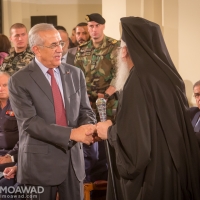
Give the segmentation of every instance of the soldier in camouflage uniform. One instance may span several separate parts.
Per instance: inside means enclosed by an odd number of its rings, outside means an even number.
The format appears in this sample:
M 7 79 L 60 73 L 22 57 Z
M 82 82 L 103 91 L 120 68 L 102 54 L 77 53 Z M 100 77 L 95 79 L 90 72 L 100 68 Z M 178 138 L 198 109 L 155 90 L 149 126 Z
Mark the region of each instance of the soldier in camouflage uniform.
M 3 63 L 0 67 L 0 71 L 6 72 L 12 75 L 17 71 L 24 67 L 34 58 L 34 54 L 31 51 L 28 45 L 28 37 L 27 30 L 24 24 L 18 23 L 14 24 L 13 24 L 10 29 L 10 39 L 13 44 L 14 47 L 11 48 L 9 52 L 9 56 L 5 58 Z
M 117 106 L 116 96 L 114 95 L 115 91 L 114 84 L 115 80 L 116 68 L 115 66 L 116 62 L 116 49 L 120 46 L 120 42 L 112 38 L 108 37 L 103 34 L 103 27 L 102 31 L 102 35 L 99 35 L 101 40 L 96 42 L 95 38 L 98 37 L 97 34 L 92 35 L 92 30 L 90 29 L 95 29 L 94 25 L 98 26 L 100 25 L 104 26 L 105 22 L 105 19 L 101 15 L 94 13 L 96 14 L 86 15 L 86 19 L 88 22 L 88 29 L 91 35 L 91 40 L 86 43 L 80 45 L 75 58 L 75 66 L 76 66 L 82 69 L 85 75 L 87 87 L 87 90 L 91 104 L 92 108 L 96 111 L 97 117 L 98 118 L 97 108 L 95 103 L 98 98 L 103 98 L 107 99 L 107 118 L 113 120 L 113 110 L 115 110 Z M 94 23 L 95 24 L 89 24 Z
M 97 119 L 99 122 L 99 119 L 95 102 L 96 102 L 97 98 L 103 98 L 107 99 L 107 118 L 112 120 L 114 119 L 113 112 L 117 106 L 117 100 L 114 94 L 115 92 L 114 82 L 116 71 L 116 50 L 120 45 L 119 41 L 109 37 L 105 36 L 103 32 L 105 25 L 105 19 L 97 13 L 85 16 L 88 23 L 88 30 L 91 36 L 91 40 L 85 43 L 80 45 L 76 54 L 75 61 L 75 66 L 76 66 L 82 69 L 85 75 L 88 95 L 93 109 L 97 115 Z M 84 156 L 85 160 L 85 164 L 86 178 L 84 182 L 93 182 L 97 180 L 107 180 L 107 176 L 108 170 L 105 149 L 103 141 L 98 142 L 90 146 L 83 145 Z M 96 196 L 100 196 L 99 192 Z M 95 196 L 95 193 L 91 194 Z

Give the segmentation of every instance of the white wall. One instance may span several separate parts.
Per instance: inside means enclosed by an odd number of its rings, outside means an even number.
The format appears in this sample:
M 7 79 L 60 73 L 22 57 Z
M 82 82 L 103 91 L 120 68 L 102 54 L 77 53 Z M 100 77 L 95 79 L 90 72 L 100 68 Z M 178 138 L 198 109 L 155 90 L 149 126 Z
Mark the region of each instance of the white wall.
M 22 23 L 26 25 L 29 30 L 31 25 L 30 16 L 44 15 L 57 15 L 58 25 L 63 25 L 68 31 L 71 35 L 71 30 L 80 22 L 85 22 L 85 15 L 90 14 L 96 12 L 102 14 L 102 7 L 101 0 L 8 0 L 3 0 L 3 30 L 4 34 L 9 35 L 9 29 L 11 25 L 17 22 Z

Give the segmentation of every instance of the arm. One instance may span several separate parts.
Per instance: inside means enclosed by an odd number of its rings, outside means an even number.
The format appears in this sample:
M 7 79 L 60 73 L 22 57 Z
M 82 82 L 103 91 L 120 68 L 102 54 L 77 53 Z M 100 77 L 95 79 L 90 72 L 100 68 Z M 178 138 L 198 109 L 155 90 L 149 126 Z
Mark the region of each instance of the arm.
M 120 44 L 119 40 L 114 46 L 113 48 L 110 56 L 111 62 L 113 66 L 112 75 L 113 75 L 113 79 L 111 81 L 110 86 L 106 89 L 105 93 L 109 95 L 109 96 L 113 95 L 116 91 L 115 87 L 116 77 L 116 70 L 117 58 L 116 53 L 117 49 L 120 45 Z M 98 93 L 98 98 L 104 98 L 104 94 L 100 93 Z
M 39 110 L 41 116 L 43 113 L 43 118 L 37 115 L 37 112 L 32 99 L 31 94 L 26 88 L 26 86 L 20 79 L 14 76 L 10 78 L 9 84 L 10 100 L 18 122 L 19 127 L 19 133 L 21 137 L 25 137 L 28 133 L 31 137 L 44 142 L 51 143 L 55 145 L 59 146 L 65 149 L 68 149 L 68 144 L 71 133 L 73 127 L 64 127 L 53 124 L 48 123 L 45 119 L 51 118 L 53 122 L 53 119 L 51 115 L 50 117 L 47 108 L 44 112 Z M 89 134 L 91 130 L 89 127 L 85 127 L 79 131 L 83 131 L 78 135 L 82 135 L 80 139 L 74 138 L 75 141 L 79 141 L 86 138 L 83 137 L 83 135 Z M 81 141 L 88 144 L 93 141 Z
M 115 125 L 110 126 L 112 122 L 107 121 L 102 123 L 97 123 L 97 130 L 99 135 L 99 129 L 104 132 L 103 136 L 100 132 L 100 136 L 104 139 L 108 138 L 108 140 L 114 150 L 116 159 L 116 163 L 120 176 L 126 179 L 132 179 L 140 173 L 143 172 L 150 161 L 151 157 L 151 136 L 149 118 L 148 110 L 147 106 L 142 90 L 141 86 L 137 77 L 133 77 L 134 81 L 128 83 L 125 88 L 123 92 L 123 100 L 120 108 L 118 112 Z
M 9 151 L 6 155 L 1 157 L 0 160 L 0 164 L 8 163 L 13 162 L 17 162 L 18 154 L 19 142 L 17 142 L 13 149 Z
M 96 116 L 91 107 L 87 93 L 86 83 L 84 75 L 82 70 L 80 70 L 80 76 L 81 98 L 81 102 L 79 116 L 78 126 L 85 124 L 96 124 Z

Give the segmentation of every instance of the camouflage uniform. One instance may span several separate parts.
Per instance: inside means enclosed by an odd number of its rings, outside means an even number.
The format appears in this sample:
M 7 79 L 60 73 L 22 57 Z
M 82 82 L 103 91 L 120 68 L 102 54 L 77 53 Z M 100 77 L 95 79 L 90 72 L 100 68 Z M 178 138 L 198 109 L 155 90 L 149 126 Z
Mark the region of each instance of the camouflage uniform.
M 114 86 L 114 82 L 116 71 L 116 51 L 120 44 L 120 42 L 110 37 L 104 36 L 102 43 L 97 49 L 93 45 L 92 40 L 88 41 L 88 42 L 81 45 L 78 50 L 75 59 L 74 65 L 82 69 L 85 75 L 88 94 L 92 105 L 91 105 L 96 113 L 96 107 L 95 102 L 97 98 L 97 93 L 102 93 L 104 94 L 106 90 L 110 85 Z M 113 115 L 112 110 L 117 108 L 117 100 L 113 94 L 107 101 L 107 115 L 109 119 L 113 119 Z
M 10 49 L 9 56 L 4 59 L 4 61 L 0 67 L 0 71 L 6 72 L 12 75 L 16 72 L 24 67 L 29 64 L 30 61 L 35 57 L 33 53 L 31 51 L 29 47 L 24 51 L 16 55 L 14 47 L 13 47 Z

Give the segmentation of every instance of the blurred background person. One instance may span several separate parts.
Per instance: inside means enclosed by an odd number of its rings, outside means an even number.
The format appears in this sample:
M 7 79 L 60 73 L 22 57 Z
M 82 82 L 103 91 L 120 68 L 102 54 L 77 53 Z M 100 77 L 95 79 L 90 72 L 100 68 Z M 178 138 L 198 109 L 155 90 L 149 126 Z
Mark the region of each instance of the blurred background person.
M 11 48 L 11 44 L 8 37 L 6 35 L 2 34 L 0 34 L 0 66 L 1 66 L 5 58 L 6 57 L 8 56 L 10 48 Z
M 76 40 L 78 44 L 78 46 L 74 47 L 69 49 L 68 52 L 74 55 L 76 55 L 77 50 L 80 45 L 85 43 L 90 40 L 90 36 L 88 30 L 87 23 L 83 22 L 82 22 L 78 24 L 77 25 L 75 28 L 75 34 Z
M 69 36 L 67 30 L 62 26 L 56 26 L 55 28 L 57 29 L 60 35 L 63 42 L 65 42 L 65 44 L 62 49 L 63 50 L 62 55 L 61 62 L 63 63 L 67 63 L 71 65 L 75 65 L 74 64 L 75 55 L 71 53 L 68 51 L 69 45 Z
M 31 51 L 28 45 L 28 38 L 27 29 L 25 25 L 21 23 L 14 23 L 10 28 L 10 41 L 12 42 L 13 46 L 10 50 L 9 52 L 9 56 L 7 56 L 4 60 L 2 65 L 0 69 L 0 71 L 3 71 L 8 73 L 11 75 L 12 75 L 19 70 L 23 68 L 27 65 L 28 65 L 30 61 L 34 58 L 34 54 Z
M 5 167 L 14 166 L 17 161 L 18 157 L 18 153 L 19 143 L 18 144 L 19 137 L 19 133 L 17 123 L 17 119 L 16 121 L 15 115 L 12 109 L 9 98 L 8 83 L 10 76 L 8 73 L 4 72 L 0 72 L 0 171 L 3 171 Z
M 191 121 L 192 119 L 192 124 L 194 128 L 194 131 L 196 135 L 199 145 L 200 147 L 200 80 L 198 81 L 194 84 L 193 89 L 194 97 L 196 101 L 196 105 L 198 106 L 194 107 L 191 107 L 189 111 L 190 111 Z
M 78 44 L 76 40 L 75 31 L 75 26 L 72 30 L 71 37 L 70 35 L 70 40 L 71 40 L 69 48 L 72 48 L 77 46 Z

